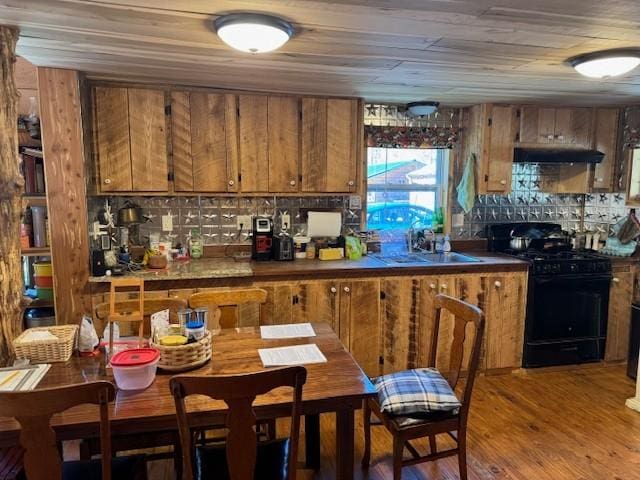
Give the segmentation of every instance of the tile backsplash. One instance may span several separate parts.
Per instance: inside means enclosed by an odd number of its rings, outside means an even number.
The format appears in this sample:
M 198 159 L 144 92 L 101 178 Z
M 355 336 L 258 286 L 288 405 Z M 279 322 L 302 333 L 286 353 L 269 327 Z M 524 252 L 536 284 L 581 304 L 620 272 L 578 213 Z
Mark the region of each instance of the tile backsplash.
M 585 194 L 561 194 L 544 192 L 547 186 L 553 184 L 554 177 L 557 173 L 557 167 L 553 165 L 525 164 L 514 164 L 512 174 L 512 191 L 509 195 L 490 194 L 477 196 L 472 211 L 464 215 L 464 226 L 452 229 L 452 238 L 464 239 L 484 237 L 487 224 L 514 222 L 552 222 L 560 224 L 567 231 L 591 231 L 610 234 L 612 226 L 629 213 L 625 204 L 625 197 L 623 193 Z M 453 213 L 461 213 L 461 208 L 453 198 Z
M 242 197 L 238 198 L 194 196 L 170 197 L 112 197 L 90 197 L 88 208 L 90 226 L 98 218 L 98 214 L 108 202 L 117 224 L 117 211 L 129 200 L 142 208 L 143 215 L 148 218 L 147 222 L 140 225 L 139 231 L 140 241 L 147 242 L 150 233 L 160 233 L 160 241 L 169 241 L 174 245 L 187 242 L 192 229 L 200 229 L 204 245 L 251 244 L 251 236 L 248 230 L 239 234 L 237 227 L 237 215 L 260 215 L 273 216 L 276 234 L 281 224 L 280 215 L 290 215 L 293 234 L 306 234 L 306 222 L 303 216 L 305 210 L 316 209 L 323 210 L 341 210 L 343 219 L 343 234 L 355 233 L 360 230 L 361 208 L 351 208 L 350 196 L 296 197 Z M 162 231 L 162 216 L 172 216 L 172 230 Z

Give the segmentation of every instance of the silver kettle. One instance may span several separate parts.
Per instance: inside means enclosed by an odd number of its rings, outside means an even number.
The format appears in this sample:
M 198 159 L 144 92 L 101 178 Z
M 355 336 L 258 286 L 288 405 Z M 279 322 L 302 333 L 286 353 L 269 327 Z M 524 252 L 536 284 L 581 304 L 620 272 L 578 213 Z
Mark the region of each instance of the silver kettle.
M 526 250 L 529 246 L 531 242 L 531 238 L 524 236 L 514 236 L 514 230 L 511 233 L 511 238 L 509 244 L 511 250 L 518 251 L 522 251 Z

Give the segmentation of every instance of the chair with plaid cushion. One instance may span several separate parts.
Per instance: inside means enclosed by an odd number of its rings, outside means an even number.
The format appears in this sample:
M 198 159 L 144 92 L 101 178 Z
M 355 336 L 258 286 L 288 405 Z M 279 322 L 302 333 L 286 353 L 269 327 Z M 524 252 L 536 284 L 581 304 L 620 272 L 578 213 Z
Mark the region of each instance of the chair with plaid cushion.
M 436 460 L 449 456 L 458 455 L 461 480 L 467 480 L 466 449 L 466 437 L 467 421 L 472 390 L 479 361 L 484 327 L 484 314 L 479 308 L 463 301 L 446 295 L 437 295 L 435 299 L 435 314 L 428 368 L 417 369 L 385 375 L 374 380 L 379 395 L 364 402 L 364 431 L 365 447 L 362 463 L 363 468 L 368 468 L 370 461 L 371 425 L 384 425 L 393 436 L 393 479 L 400 480 L 403 466 Z M 443 376 L 436 368 L 438 339 L 443 310 L 451 314 L 453 325 L 449 361 Z M 456 447 L 442 451 L 437 450 L 436 438 L 437 434 L 447 434 L 456 441 Z M 429 437 L 430 453 L 421 456 L 410 441 L 425 437 Z M 466 372 L 464 385 L 461 389 L 461 400 L 456 396 L 455 390 L 464 368 Z M 370 421 L 372 412 L 380 419 L 380 423 L 374 424 Z M 403 460 L 404 448 L 410 452 L 412 458 Z M 465 351 L 465 345 L 472 346 Z M 473 328 L 467 328 L 471 323 Z

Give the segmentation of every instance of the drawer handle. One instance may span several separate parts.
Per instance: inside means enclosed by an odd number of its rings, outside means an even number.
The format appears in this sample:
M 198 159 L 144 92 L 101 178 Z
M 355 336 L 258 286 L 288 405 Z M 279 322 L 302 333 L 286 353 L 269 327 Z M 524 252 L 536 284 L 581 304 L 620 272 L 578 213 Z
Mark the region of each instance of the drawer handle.
M 618 283 L 620 282 L 620 279 L 617 277 L 613 277 L 612 280 L 613 282 Z
M 345 293 L 349 293 L 350 292 L 350 288 L 348 287 L 344 287 L 344 289 L 343 289 Z
M 446 284 L 442 284 L 444 285 L 441 285 L 441 289 L 443 290 L 447 290 L 448 286 Z
M 349 181 L 348 182 L 348 186 L 354 186 L 355 184 L 356 183 L 352 180 L 351 180 Z
M 336 287 L 331 287 L 330 290 L 330 292 L 335 294 L 337 291 Z
M 596 180 L 595 178 L 596 182 L 600 183 L 603 182 L 603 178 L 596 178 Z
M 289 184 L 292 186 L 295 186 L 296 185 L 296 181 L 294 180 L 290 180 Z
M 431 290 L 435 290 L 436 288 L 436 284 L 432 283 L 431 285 L 430 283 L 430 288 Z
M 546 137 L 548 140 L 552 140 L 554 139 L 554 135 L 552 134 L 547 134 Z
M 105 178 L 104 180 L 104 184 L 111 184 L 111 179 L 109 178 Z
M 500 184 L 502 185 L 506 185 L 507 183 L 507 181 L 505 180 L 500 180 Z
M 229 180 L 228 183 L 229 186 L 233 186 L 235 184 L 234 180 Z
M 496 281 L 495 280 L 494 285 L 497 289 L 501 288 L 502 284 L 500 281 Z

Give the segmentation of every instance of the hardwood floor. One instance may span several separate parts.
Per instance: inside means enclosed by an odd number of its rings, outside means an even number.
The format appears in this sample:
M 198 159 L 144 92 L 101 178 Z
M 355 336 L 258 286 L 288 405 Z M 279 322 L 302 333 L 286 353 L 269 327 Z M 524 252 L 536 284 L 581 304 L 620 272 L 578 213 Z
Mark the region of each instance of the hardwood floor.
M 480 377 L 477 382 L 471 407 L 468 454 L 469 480 L 640 480 L 640 414 L 626 408 L 623 402 L 634 394 L 634 383 L 626 377 L 622 366 L 599 366 L 561 371 L 534 371 L 520 374 Z M 391 479 L 391 436 L 381 427 L 373 428 L 372 465 L 367 473 L 358 467 L 362 450 L 362 420 L 358 414 L 356 425 L 356 479 Z M 322 469 L 318 472 L 300 469 L 298 478 L 303 480 L 334 479 L 334 419 L 326 414 L 321 420 L 322 440 Z M 435 463 L 403 468 L 403 480 L 427 479 L 450 480 L 459 478 L 456 458 L 449 458 Z M 173 478 L 169 463 L 154 462 L 150 467 L 150 480 L 168 480 Z M 442 448 L 447 440 L 443 438 L 438 443 Z M 427 449 L 425 440 L 421 447 Z

